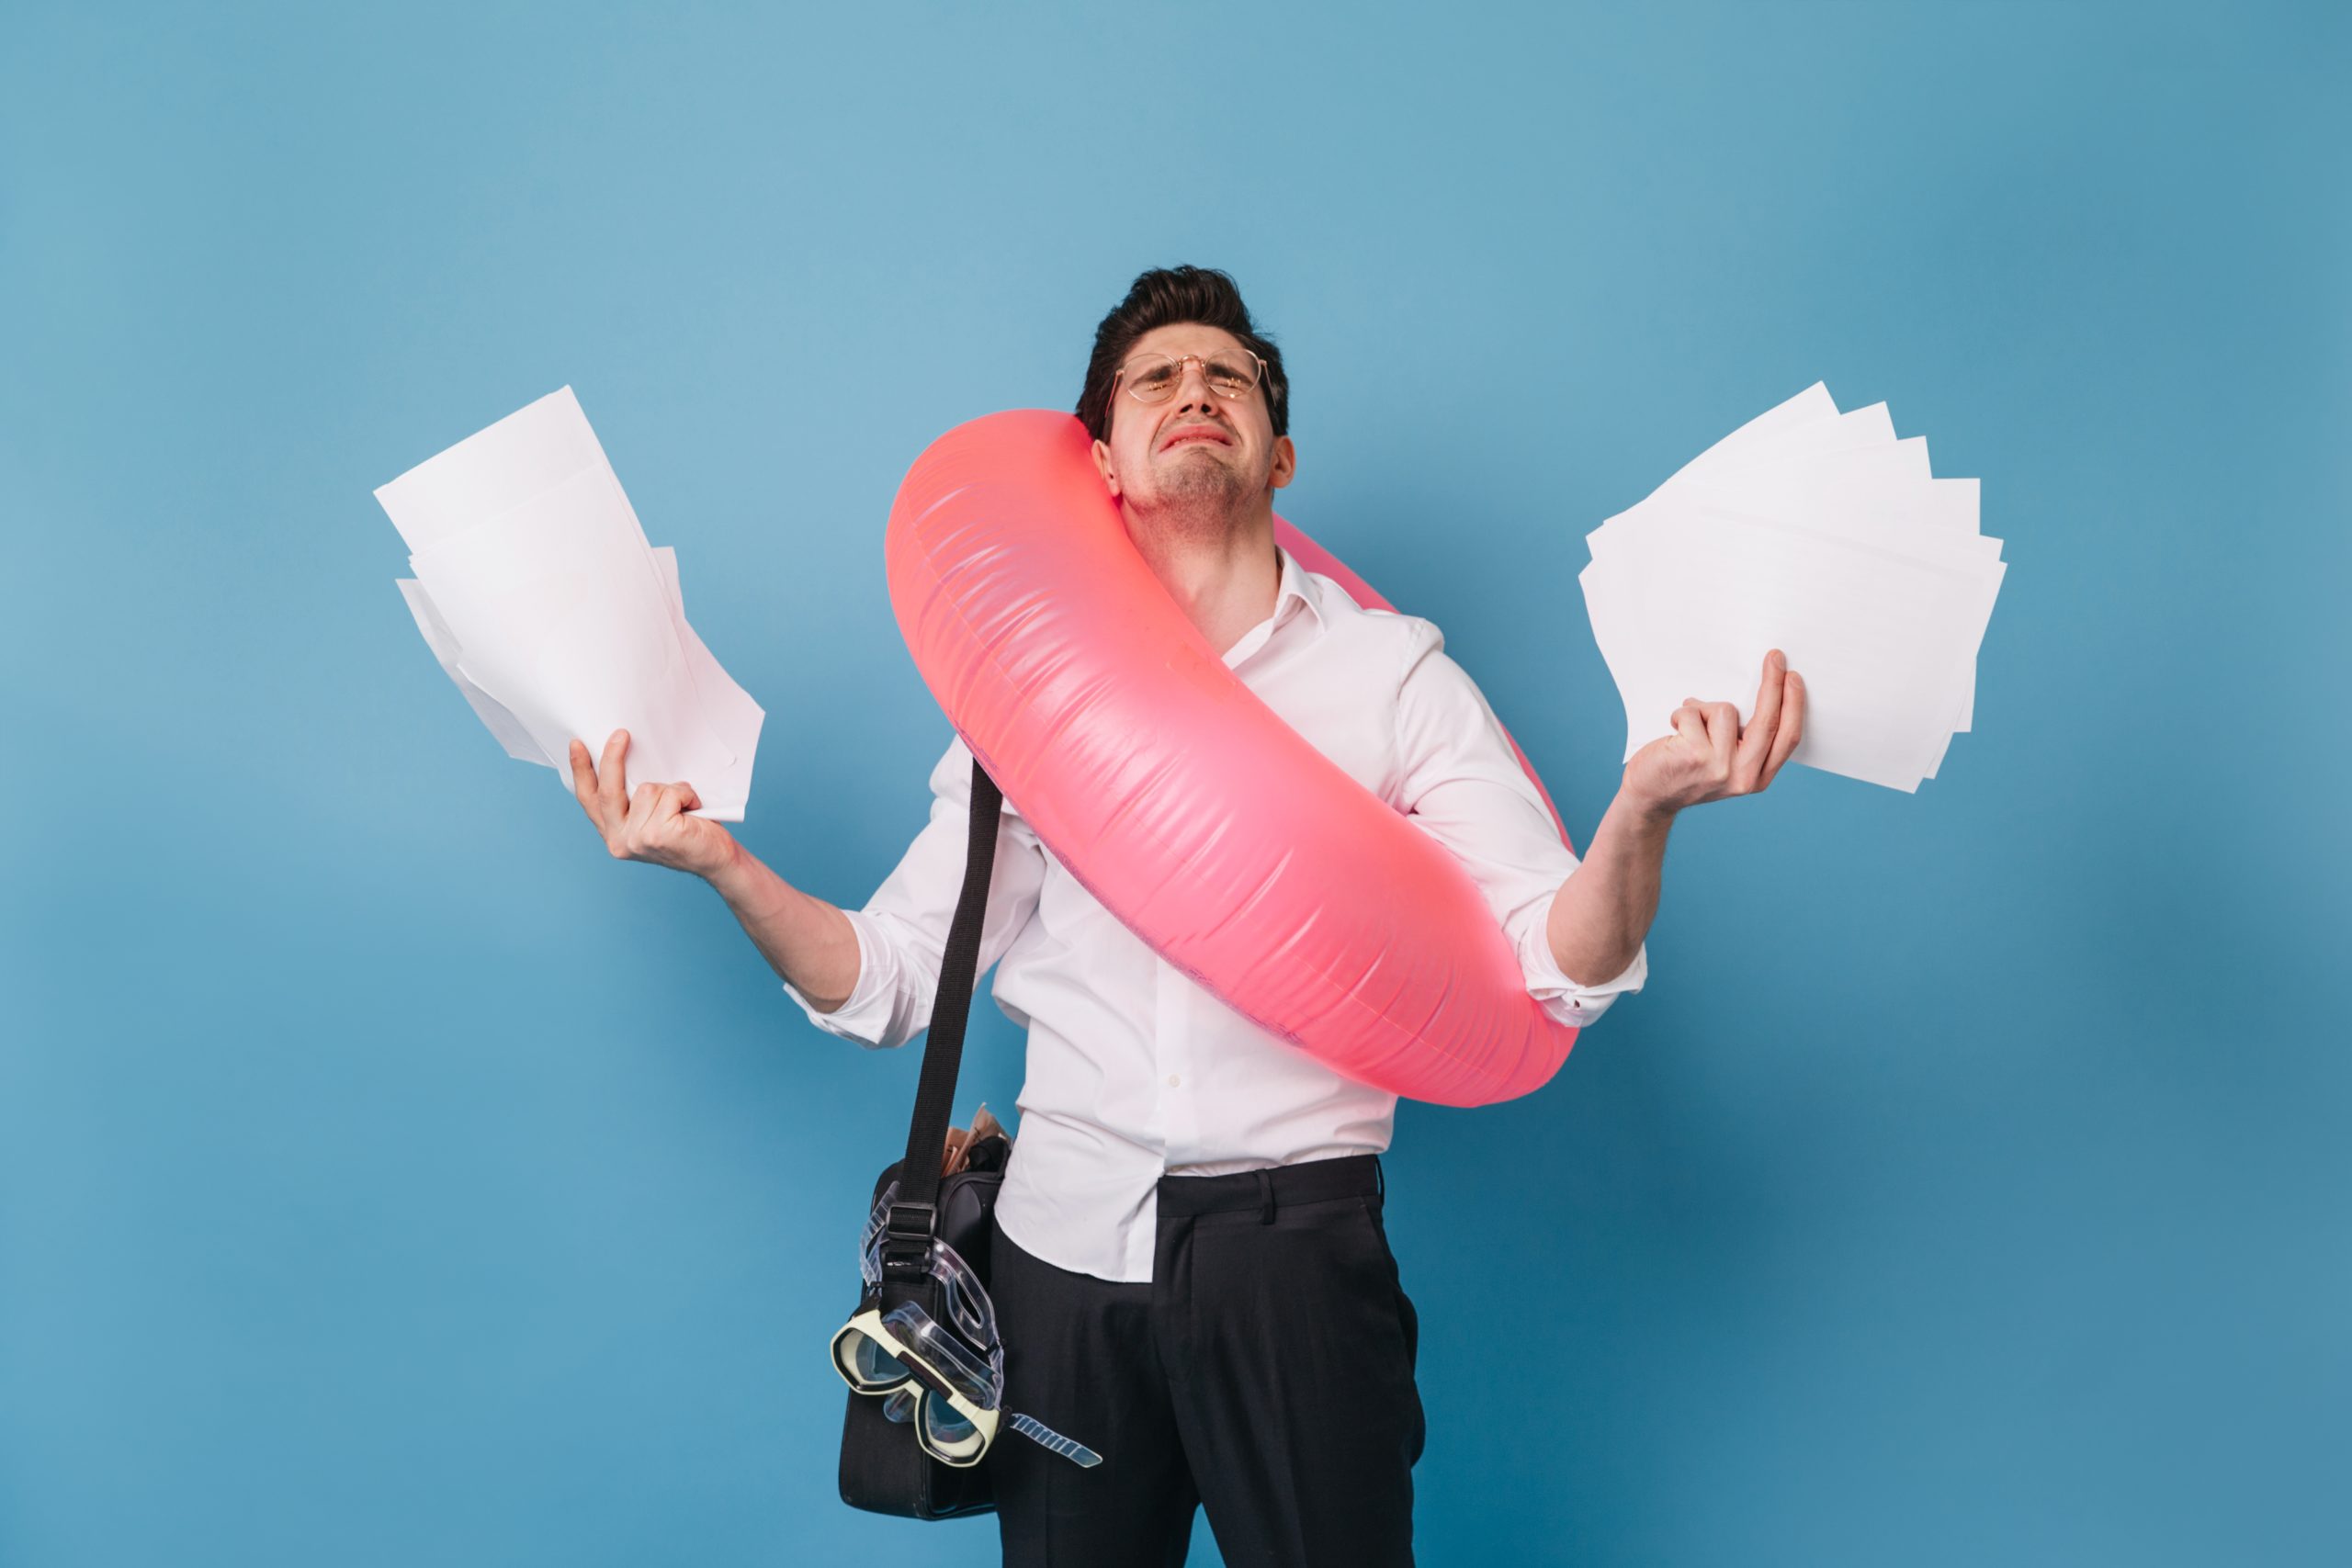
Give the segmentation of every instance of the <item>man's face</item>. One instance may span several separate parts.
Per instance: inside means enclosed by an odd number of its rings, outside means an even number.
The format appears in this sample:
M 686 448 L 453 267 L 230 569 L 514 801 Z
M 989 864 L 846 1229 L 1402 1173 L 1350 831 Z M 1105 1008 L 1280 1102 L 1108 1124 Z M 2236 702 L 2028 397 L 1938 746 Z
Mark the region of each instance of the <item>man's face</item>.
M 1237 400 L 1225 399 L 1211 389 L 1202 362 L 1216 357 L 1255 365 L 1232 333 L 1199 323 L 1176 323 L 1148 332 L 1129 349 L 1124 365 L 1153 353 L 1182 360 L 1180 380 L 1172 395 L 1154 404 L 1131 396 L 1126 377 L 1114 388 L 1107 438 L 1093 445 L 1094 458 L 1114 495 L 1128 509 L 1146 513 L 1171 510 L 1231 513 L 1252 502 L 1270 505 L 1271 491 L 1290 482 L 1296 463 L 1291 439 L 1273 435 L 1264 381 Z

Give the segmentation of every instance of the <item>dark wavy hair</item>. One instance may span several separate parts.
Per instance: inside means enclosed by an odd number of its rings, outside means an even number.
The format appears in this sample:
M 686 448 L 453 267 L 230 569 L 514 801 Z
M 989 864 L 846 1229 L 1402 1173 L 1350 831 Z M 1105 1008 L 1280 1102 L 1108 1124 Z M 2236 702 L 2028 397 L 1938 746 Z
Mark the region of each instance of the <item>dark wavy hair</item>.
M 1275 436 L 1286 434 L 1289 389 L 1280 351 L 1272 340 L 1256 330 L 1233 278 L 1218 269 L 1182 265 L 1147 271 L 1136 277 L 1126 296 L 1099 324 L 1076 412 L 1095 440 L 1107 440 L 1114 378 L 1137 339 L 1157 328 L 1176 323 L 1199 323 L 1226 331 L 1266 361 L 1262 384 Z

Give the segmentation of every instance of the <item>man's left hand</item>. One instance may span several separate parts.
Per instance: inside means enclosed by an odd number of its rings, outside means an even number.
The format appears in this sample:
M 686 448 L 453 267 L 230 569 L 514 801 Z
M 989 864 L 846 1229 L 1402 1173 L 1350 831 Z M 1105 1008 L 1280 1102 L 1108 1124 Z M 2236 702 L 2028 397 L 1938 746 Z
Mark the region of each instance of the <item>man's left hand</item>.
M 1743 729 L 1736 705 L 1728 702 L 1702 703 L 1689 697 L 1670 718 L 1675 733 L 1644 745 L 1626 764 L 1620 795 L 1643 814 L 1663 819 L 1687 807 L 1729 796 L 1756 794 L 1767 787 L 1801 740 L 1805 705 L 1805 686 L 1778 649 L 1768 653 L 1751 718 Z

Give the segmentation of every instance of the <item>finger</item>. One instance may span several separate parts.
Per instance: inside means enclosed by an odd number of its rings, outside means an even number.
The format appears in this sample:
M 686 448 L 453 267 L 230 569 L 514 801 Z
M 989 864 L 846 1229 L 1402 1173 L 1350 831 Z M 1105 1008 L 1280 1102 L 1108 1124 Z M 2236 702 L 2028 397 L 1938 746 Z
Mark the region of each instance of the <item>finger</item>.
M 1695 705 L 1686 705 L 1674 712 L 1670 718 L 1670 724 L 1677 735 L 1687 742 L 1701 755 L 1707 754 L 1710 746 L 1704 721 Z
M 1702 710 L 1705 716 L 1712 757 L 1716 768 L 1724 776 L 1728 777 L 1740 728 L 1736 706 L 1727 701 L 1702 705 Z
M 1773 746 L 1760 776 L 1759 789 L 1769 784 L 1801 742 L 1806 706 L 1806 690 L 1802 678 L 1792 670 L 1784 675 L 1783 707 Z
M 601 825 L 596 806 L 597 779 L 589 752 L 583 742 L 575 738 L 571 741 L 569 757 L 575 795 L 593 823 Z
M 625 780 L 625 759 L 628 742 L 628 731 L 617 728 L 608 739 L 603 754 L 603 763 L 599 773 L 599 806 L 607 834 L 617 833 L 626 823 L 628 794 Z
M 622 806 L 623 822 L 617 836 L 632 858 L 641 858 L 649 843 L 649 825 L 654 815 L 654 806 L 662 786 L 652 784 L 641 784 L 635 788 Z
M 1776 649 L 1766 655 L 1763 673 L 1752 716 L 1742 732 L 1736 755 L 1733 784 L 1736 789 L 1745 792 L 1760 787 L 1763 766 L 1769 757 L 1781 712 L 1783 655 Z

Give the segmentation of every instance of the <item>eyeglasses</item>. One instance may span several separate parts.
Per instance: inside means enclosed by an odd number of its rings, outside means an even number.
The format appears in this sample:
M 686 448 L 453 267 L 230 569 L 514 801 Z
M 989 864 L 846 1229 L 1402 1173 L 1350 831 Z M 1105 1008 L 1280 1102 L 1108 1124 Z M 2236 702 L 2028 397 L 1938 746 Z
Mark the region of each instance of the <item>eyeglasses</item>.
M 1185 362 L 1199 364 L 1208 386 L 1220 397 L 1232 401 L 1246 397 L 1261 382 L 1266 367 L 1263 358 L 1253 352 L 1244 349 L 1236 351 L 1220 350 L 1209 355 L 1187 355 L 1175 357 L 1151 351 L 1135 356 L 1123 365 L 1114 378 L 1114 386 L 1123 379 L 1130 395 L 1146 403 L 1164 402 L 1181 385 Z

